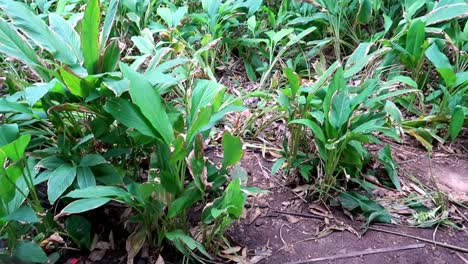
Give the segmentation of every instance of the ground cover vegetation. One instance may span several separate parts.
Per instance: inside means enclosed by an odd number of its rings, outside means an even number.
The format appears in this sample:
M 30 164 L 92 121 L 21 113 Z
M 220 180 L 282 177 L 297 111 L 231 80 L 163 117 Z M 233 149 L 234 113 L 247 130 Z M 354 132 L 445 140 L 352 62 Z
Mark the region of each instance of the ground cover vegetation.
M 26 263 L 59 263 L 63 256 L 95 249 L 97 242 L 117 235 L 107 232 L 107 238 L 98 237 L 97 214 L 120 218 L 105 222 L 110 225 L 117 223 L 126 242 L 121 246 L 130 264 L 143 251 L 168 259 L 181 259 L 185 262 L 217 262 L 233 245 L 224 235 L 227 228 L 242 216 L 247 197 L 267 192 L 247 184 L 248 176 L 239 164 L 246 148 L 265 145 L 265 134 L 273 124 L 281 125 L 272 174 L 283 173 L 296 184 L 311 184 L 309 199 L 320 199 L 324 204 L 338 203 L 347 210 L 365 215 L 368 221 L 392 222 L 390 214 L 366 194 L 372 187 L 371 176 L 389 188 L 400 190 L 400 179 L 390 146 L 382 143 L 382 137 L 399 143 L 402 137 L 412 137 L 431 155 L 434 144 L 450 144 L 468 124 L 468 4 L 463 0 L 348 0 L 306 0 L 302 1 L 232 0 L 173 1 L 159 0 L 0 0 L 0 222 L 0 262 L 19 261 Z M 243 70 L 239 72 L 254 89 L 235 89 L 220 80 L 235 66 Z M 446 200 L 439 191 L 431 197 L 438 208 L 426 223 L 438 218 L 446 209 Z M 380 150 L 375 158 L 367 149 L 368 144 L 378 145 Z M 379 163 L 379 169 L 368 167 L 372 159 Z M 220 149 L 220 159 L 211 155 L 213 149 Z M 429 214 L 421 205 L 420 217 Z M 246 103 L 255 99 L 255 105 Z

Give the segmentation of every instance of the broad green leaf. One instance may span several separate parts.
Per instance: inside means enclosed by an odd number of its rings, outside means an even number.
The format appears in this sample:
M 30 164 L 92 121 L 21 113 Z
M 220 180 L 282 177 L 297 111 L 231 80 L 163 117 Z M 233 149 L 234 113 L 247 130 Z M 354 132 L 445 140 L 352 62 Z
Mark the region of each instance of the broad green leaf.
M 14 256 L 20 260 L 25 262 L 28 263 L 46 263 L 48 262 L 48 258 L 46 254 L 39 245 L 33 242 L 27 241 L 19 241 L 15 248 L 14 247 L 13 256 Z
M 426 56 L 436 68 L 436 69 L 441 75 L 445 82 L 448 87 L 451 87 L 456 81 L 457 77 L 450 62 L 448 58 L 445 54 L 441 52 L 435 43 L 434 43 L 425 52 Z
M 341 91 L 339 91 L 334 97 L 333 95 L 331 107 L 329 114 L 329 121 L 332 126 L 337 129 L 340 129 L 343 125 L 347 123 L 352 111 L 351 106 L 351 102 L 349 98 L 348 93 Z
M 384 166 L 388 176 L 397 190 L 401 189 L 399 178 L 397 174 L 397 170 L 395 161 L 393 159 L 391 152 L 390 146 L 387 143 L 384 148 L 379 151 L 379 160 Z
M 16 191 L 16 181 L 22 176 L 22 172 L 20 168 L 14 165 L 10 165 L 9 167 L 0 174 L 0 183 L 2 187 L 2 191 L 0 193 L 0 198 L 5 202 L 9 202 L 14 198 Z
M 80 189 L 84 189 L 89 187 L 93 187 L 96 186 L 96 180 L 94 175 L 92 171 L 89 167 L 78 167 L 77 170 L 77 183 Z
M 44 70 L 41 62 L 37 56 L 35 52 L 26 40 L 22 38 L 19 34 L 8 25 L 6 21 L 0 18 L 0 52 L 17 59 L 22 61 L 32 68 L 41 78 L 47 79 L 48 75 Z
M 22 104 L 16 102 L 12 102 L 7 100 L 4 98 L 0 98 L 0 113 L 22 113 L 31 115 L 33 114 L 31 110 L 26 106 Z
M 59 71 L 63 81 L 67 87 L 70 92 L 74 95 L 78 96 L 82 98 L 86 98 L 89 95 L 90 91 L 86 89 L 85 88 L 83 84 L 82 86 L 82 80 L 79 76 L 74 73 L 69 69 L 65 68 L 60 68 L 60 70 Z
M 144 135 L 156 138 L 158 137 L 157 132 L 154 130 L 149 122 L 143 115 L 138 107 L 127 100 L 120 98 L 115 98 L 108 101 L 104 106 L 104 110 L 112 115 L 115 119 L 123 124 L 128 127 L 135 129 Z
M 117 16 L 118 9 L 120 1 L 121 0 L 111 0 L 108 7 L 106 11 L 106 15 L 104 20 L 103 27 L 100 37 L 100 49 L 102 50 L 107 45 L 107 41 L 110 35 L 115 19 Z
M 372 16 L 372 1 L 370 0 L 359 0 L 359 5 L 360 3 L 359 10 L 357 16 L 357 21 L 361 23 L 362 24 L 366 24 L 371 20 Z
M 397 123 L 397 124 L 401 124 L 402 120 L 402 114 L 398 107 L 391 101 L 386 101 L 384 109 Z
M 90 167 L 93 172 L 95 176 L 97 181 L 105 185 L 118 185 L 123 184 L 122 177 L 116 170 L 113 165 L 112 165 L 108 163 L 104 163 L 106 164 L 101 164 L 91 167 Z
M 123 189 L 119 187 L 109 186 L 92 186 L 94 187 L 89 187 L 84 189 L 74 190 L 68 193 L 65 197 L 76 198 L 94 198 L 105 197 L 120 198 L 125 197 L 129 195 L 130 194 Z
M 158 8 L 157 11 L 158 15 L 162 18 L 168 27 L 176 28 L 187 13 L 188 11 L 188 7 L 186 6 L 181 6 L 183 7 L 179 7 L 174 13 L 170 8 Z
M 326 143 L 325 137 L 321 127 L 314 121 L 309 119 L 297 119 L 292 121 L 288 124 L 300 124 L 305 126 L 309 128 L 312 132 L 315 138 L 319 140 L 324 143 Z
M 425 30 L 425 22 L 420 19 L 418 19 L 413 21 L 407 33 L 406 42 L 406 50 L 417 60 L 422 57 L 423 52 L 423 48 L 422 46 L 425 41 L 426 41 Z
M 97 73 L 98 67 L 98 63 L 100 54 L 99 39 L 99 28 L 101 16 L 100 13 L 99 0 L 89 0 L 87 3 L 82 22 L 81 29 L 82 27 L 81 36 L 81 42 L 85 68 L 86 68 L 89 74 L 93 74 Z
M 81 158 L 79 165 L 81 167 L 89 167 L 105 163 L 107 163 L 106 159 L 100 155 L 98 154 L 87 154 Z
M 50 27 L 61 39 L 65 43 L 70 47 L 73 52 L 73 55 L 77 58 L 79 63 L 83 62 L 83 56 L 81 46 L 80 39 L 78 34 L 73 28 L 65 19 L 58 15 L 54 13 L 49 13 L 49 23 Z
M 159 132 L 165 142 L 169 145 L 174 139 L 174 134 L 172 125 L 167 114 L 160 95 L 143 76 L 135 71 L 125 64 L 121 63 L 120 67 L 125 77 L 130 80 L 130 93 L 132 100 L 140 109 L 142 113 L 149 121 L 154 129 Z
M 283 70 L 288 79 L 289 85 L 291 88 L 291 96 L 294 98 L 300 87 L 300 79 L 299 75 L 289 68 L 287 68 Z
M 234 165 L 240 161 L 243 155 L 242 144 L 240 137 L 234 136 L 229 132 L 225 132 L 222 139 L 223 151 L 224 154 L 223 159 L 223 167 L 227 168 L 226 167 Z
M 26 205 L 19 208 L 4 218 L 8 220 L 17 221 L 23 223 L 35 223 L 39 222 L 39 218 L 37 216 L 35 211 L 29 206 L 26 206 Z
M 168 216 L 169 218 L 173 218 L 179 215 L 179 213 L 184 211 L 189 208 L 197 202 L 202 198 L 202 194 L 200 190 L 197 188 L 191 188 L 185 192 L 170 205 L 168 212 Z
M 437 8 L 433 10 L 422 18 L 426 23 L 427 25 L 431 25 L 436 24 L 454 19 L 460 19 L 468 17 L 468 3 L 462 3 L 458 4 L 451 4 L 442 6 Z
M 424 0 L 418 0 L 414 1 L 405 1 L 405 5 L 411 4 L 408 7 L 407 5 L 406 14 L 408 20 L 413 17 L 420 8 L 424 5 L 426 1 Z
M 184 252 L 187 254 L 190 252 L 185 248 L 187 247 L 190 251 L 191 252 L 195 251 L 195 249 L 210 259 L 213 259 L 200 243 L 189 236 L 179 229 L 166 233 L 166 238 L 171 241 L 174 245 L 180 252 Z
M 15 162 L 23 158 L 25 154 L 26 147 L 27 147 L 31 139 L 31 135 L 29 134 L 24 134 L 26 135 L 21 135 L 19 138 L 12 142 L 0 148 L 0 151 L 4 153 L 8 158 L 14 162 Z
M 75 57 L 72 49 L 58 37 L 58 35 L 47 26 L 44 21 L 35 14 L 24 4 L 18 1 L 4 0 L 0 0 L 0 9 L 2 9 L 7 16 L 11 18 L 15 26 L 22 30 L 34 43 L 48 51 L 54 56 L 54 58 L 70 66 L 76 66 L 79 60 Z
M 213 105 L 215 97 L 221 93 L 225 90 L 225 87 L 219 83 L 208 80 L 196 80 L 195 87 L 192 93 L 191 103 L 190 116 L 190 122 L 193 122 L 196 115 L 199 110 L 209 105 Z
M 195 120 L 191 124 L 187 133 L 187 140 L 189 146 L 192 142 L 198 132 L 201 132 L 201 129 L 205 127 L 210 121 L 212 115 L 212 111 L 210 106 L 206 106 L 208 107 L 201 108 L 196 116 Z
M 337 61 L 330 65 L 329 67 L 319 78 L 313 85 L 310 89 L 304 90 L 309 93 L 308 97 L 307 98 L 307 104 L 309 104 L 313 98 L 313 96 L 327 81 L 327 80 L 331 78 L 335 72 L 341 65 L 339 61 Z
M 456 140 L 455 139 L 458 135 L 463 127 L 465 116 L 463 108 L 460 106 L 456 106 L 451 118 L 449 126 L 449 133 L 452 140 Z
M 81 216 L 77 215 L 72 215 L 66 219 L 65 224 L 66 229 L 68 234 L 73 240 L 77 245 L 84 249 L 88 249 L 91 245 L 91 230 L 92 226 L 90 222 L 85 218 Z
M 104 81 L 103 84 L 106 88 L 112 91 L 115 95 L 115 96 L 120 97 L 121 95 L 129 90 L 130 83 L 129 80 L 125 79 L 121 79 L 123 80 L 112 80 Z
M 89 198 L 77 200 L 71 203 L 64 208 L 59 214 L 54 217 L 57 218 L 64 216 L 86 212 L 100 207 L 111 201 L 111 198 L 104 197 L 99 197 L 97 198 Z
M 120 58 L 120 51 L 117 40 L 113 40 L 105 49 L 105 50 L 101 63 L 102 68 L 102 72 L 110 72 L 114 71 L 117 65 Z
M 1 147 L 10 143 L 17 139 L 19 136 L 19 128 L 17 124 L 4 124 L 0 126 L 0 147 Z
M 280 170 L 278 169 L 281 169 L 283 165 L 286 161 L 286 158 L 281 158 L 279 159 L 273 163 L 271 170 L 271 174 L 274 175 Z
M 49 177 L 47 193 L 48 195 L 48 199 L 51 204 L 54 204 L 61 196 L 67 189 L 67 188 L 71 186 L 76 177 L 76 167 L 71 164 L 63 164 L 52 172 Z
M 329 115 L 330 107 L 331 100 L 335 93 L 335 91 L 341 91 L 345 89 L 346 87 L 346 82 L 343 75 L 343 69 L 340 65 L 340 67 L 338 67 L 332 80 L 328 87 L 325 98 L 324 97 L 323 105 L 324 115 Z

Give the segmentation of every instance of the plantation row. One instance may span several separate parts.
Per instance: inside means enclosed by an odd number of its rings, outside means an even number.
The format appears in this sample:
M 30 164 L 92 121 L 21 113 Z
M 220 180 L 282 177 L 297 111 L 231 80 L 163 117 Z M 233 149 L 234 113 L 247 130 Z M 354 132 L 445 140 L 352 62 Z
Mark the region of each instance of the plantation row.
M 314 186 L 312 197 L 327 201 L 338 199 L 344 208 L 363 212 L 369 221 L 391 222 L 391 216 L 382 206 L 362 193 L 346 190 L 350 184 L 366 187 L 361 175 L 372 157 L 365 146 L 378 143 L 380 149 L 377 159 L 383 171 L 375 174 L 387 187 L 399 190 L 401 185 L 390 147 L 381 143 L 382 137 L 399 141 L 403 135 L 413 137 L 430 153 L 435 142 L 442 144 L 453 141 L 468 124 L 468 4 L 463 0 L 414 0 L 410 1 L 362 0 L 271 1 L 251 0 L 154 1 L 144 0 L 51 0 L 0 0 L 0 95 L 0 162 L 0 262 L 53 263 L 70 252 L 62 248 L 73 247 L 85 252 L 94 244 L 93 210 L 99 208 L 124 208 L 127 217 L 119 228 L 124 230 L 128 263 L 132 263 L 143 247 L 148 246 L 158 255 L 171 255 L 175 249 L 185 261 L 205 262 L 220 261 L 219 252 L 231 243 L 224 236 L 226 229 L 242 216 L 247 197 L 267 192 L 247 185 L 247 173 L 239 164 L 244 153 L 243 139 L 253 140 L 273 123 L 285 124 L 286 128 L 278 142 L 282 150 L 272 169 L 272 175 L 281 172 Z M 235 92 L 218 81 L 234 64 L 238 61 L 247 82 L 255 84 L 255 90 Z M 221 149 L 222 159 L 215 162 L 207 149 Z M 258 98 L 257 107 L 243 106 L 249 98 Z M 199 214 L 196 223 L 189 221 L 189 214 Z M 240 128 L 230 122 L 233 118 L 240 119 Z M 240 112 L 251 112 L 244 120 Z

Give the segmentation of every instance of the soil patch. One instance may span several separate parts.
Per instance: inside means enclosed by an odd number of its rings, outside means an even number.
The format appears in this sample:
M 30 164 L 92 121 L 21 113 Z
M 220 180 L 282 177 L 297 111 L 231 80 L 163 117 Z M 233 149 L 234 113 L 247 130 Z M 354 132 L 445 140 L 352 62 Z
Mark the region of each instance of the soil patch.
M 263 158 L 260 153 L 246 152 L 242 164 L 249 174 L 249 184 L 269 190 L 270 194 L 248 199 L 246 215 L 229 230 L 228 235 L 236 244 L 247 247 L 251 263 L 312 263 L 307 261 L 315 258 L 332 257 L 336 259 L 321 261 L 317 263 L 378 263 L 382 264 L 409 263 L 465 263 L 463 259 L 468 259 L 468 254 L 411 238 L 370 230 L 364 233 L 361 228 L 364 222 L 357 220 L 353 221 L 339 209 L 327 208 L 304 199 L 282 184 L 285 180 L 277 176 L 272 176 L 270 171 L 272 163 Z M 432 172 L 441 184 L 441 189 L 452 192 L 467 194 L 468 156 L 459 154 L 450 154 L 439 152 L 432 156 Z M 373 227 L 442 242 L 468 249 L 468 232 L 440 226 L 436 228 L 420 228 L 392 225 L 371 225 Z M 400 145 L 393 149 L 395 158 L 400 165 L 400 176 L 411 175 L 430 185 L 430 173 L 427 156 L 424 150 L 408 145 Z M 285 212 L 300 213 L 310 215 L 311 210 L 315 215 L 332 213 L 334 217 L 325 220 L 286 214 Z M 374 254 L 358 254 L 370 250 L 387 249 L 417 245 L 417 248 Z M 336 256 L 357 253 L 358 256 L 340 259 Z

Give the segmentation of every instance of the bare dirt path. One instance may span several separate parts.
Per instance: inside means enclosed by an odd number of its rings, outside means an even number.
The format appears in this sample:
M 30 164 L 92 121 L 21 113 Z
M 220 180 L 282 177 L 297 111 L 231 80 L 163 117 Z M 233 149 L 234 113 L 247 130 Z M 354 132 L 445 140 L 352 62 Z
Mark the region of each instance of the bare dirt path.
M 272 176 L 269 170 L 272 163 L 263 158 L 260 153 L 246 152 L 242 165 L 248 172 L 251 185 L 270 190 L 269 194 L 249 200 L 247 213 L 244 218 L 233 226 L 228 233 L 236 244 L 247 247 L 251 263 L 315 263 L 308 260 L 319 258 L 331 258 L 316 263 L 370 263 L 388 264 L 405 263 L 411 264 L 422 263 L 466 263 L 468 254 L 411 238 L 370 230 L 364 233 L 362 229 L 363 222 L 358 220 L 353 221 L 339 208 L 330 208 L 333 217 L 321 219 L 320 214 L 327 215 L 328 210 L 282 185 L 283 180 L 278 176 Z M 437 177 L 442 190 L 458 197 L 468 194 L 466 187 L 468 174 L 468 155 L 451 155 L 437 153 L 432 156 L 432 173 Z M 468 231 L 441 226 L 437 228 L 420 228 L 392 225 L 371 225 L 374 227 L 432 240 L 432 239 L 468 250 Z M 394 153 L 408 152 L 415 155 L 394 155 L 400 164 L 400 175 L 413 175 L 430 186 L 430 171 L 428 167 L 428 160 L 424 150 L 417 148 L 407 148 L 403 145 L 393 148 Z M 277 212 L 290 212 L 315 215 L 317 219 L 295 215 L 290 215 Z M 462 208 L 460 212 L 466 218 L 468 214 Z M 339 257 L 352 256 L 347 258 Z

